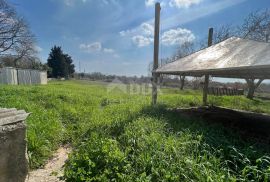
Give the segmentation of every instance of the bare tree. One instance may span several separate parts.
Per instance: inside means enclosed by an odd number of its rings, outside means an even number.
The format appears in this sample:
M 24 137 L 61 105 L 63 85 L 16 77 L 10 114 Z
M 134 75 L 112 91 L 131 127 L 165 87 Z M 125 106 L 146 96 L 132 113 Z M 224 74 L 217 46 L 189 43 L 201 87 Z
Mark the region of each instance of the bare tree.
M 267 41 L 269 35 L 270 29 L 270 12 L 267 8 L 266 10 L 254 12 L 254 13 L 249 14 L 242 25 L 238 27 L 238 33 L 241 37 L 259 41 Z M 256 79 L 246 79 L 247 85 L 248 85 L 248 89 L 247 98 L 252 99 L 253 99 L 255 91 L 263 81 L 265 79 L 259 79 L 256 84 Z
M 33 35 L 30 31 L 24 19 L 18 16 L 14 8 L 8 4 L 5 0 L 0 0 L 0 56 L 7 55 L 11 55 L 16 56 L 14 62 L 15 60 L 15 65 L 18 60 L 24 57 L 26 57 L 35 54 L 35 49 L 34 44 L 35 40 Z
M 214 28 L 213 39 L 213 44 L 216 44 L 221 42 L 237 34 L 236 30 L 235 29 L 232 25 L 228 24 L 227 25 L 223 25 L 219 27 Z M 205 38 L 199 42 L 200 48 L 203 49 L 208 47 L 208 42 L 204 40 L 207 40 L 207 36 L 205 36 Z
M 246 38 L 259 41 L 264 41 L 266 36 L 267 33 L 268 35 L 270 28 L 270 11 L 268 9 L 261 11 L 257 11 L 248 15 L 243 24 L 237 28 L 239 30 L 237 30 L 240 37 Z
M 194 47 L 194 42 L 187 41 L 183 43 L 177 48 L 176 54 L 173 57 L 172 61 L 174 61 L 184 57 L 194 52 L 195 48 Z M 185 82 L 186 77 L 184 76 L 186 75 L 180 75 L 180 90 L 183 90 Z
M 213 38 L 213 43 L 216 44 L 225 40 L 229 38 L 234 35 L 235 35 L 236 32 L 235 32 L 234 28 L 230 25 L 223 25 L 219 27 L 219 29 L 218 27 L 216 31 L 214 31 Z

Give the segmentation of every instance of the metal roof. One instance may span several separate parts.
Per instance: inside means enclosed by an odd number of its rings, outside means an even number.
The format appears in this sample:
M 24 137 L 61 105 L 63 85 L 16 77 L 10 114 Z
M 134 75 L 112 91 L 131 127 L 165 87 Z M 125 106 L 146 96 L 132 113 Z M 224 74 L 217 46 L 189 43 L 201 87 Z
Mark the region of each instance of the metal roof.
M 217 77 L 236 78 L 270 78 L 270 44 L 265 42 L 261 42 L 245 39 L 235 37 L 231 37 L 231 38 L 209 47 L 182 58 L 174 62 L 172 62 L 162 66 L 156 70 L 156 73 L 165 74 L 179 75 L 194 76 L 202 76 L 206 74 Z

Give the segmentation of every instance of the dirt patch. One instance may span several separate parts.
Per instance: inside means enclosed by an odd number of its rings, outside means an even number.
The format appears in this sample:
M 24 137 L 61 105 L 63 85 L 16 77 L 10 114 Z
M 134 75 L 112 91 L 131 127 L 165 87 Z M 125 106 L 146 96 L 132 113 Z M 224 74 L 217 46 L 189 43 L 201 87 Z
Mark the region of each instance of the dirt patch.
M 266 114 L 262 114 L 258 113 L 244 111 L 212 106 L 207 107 L 201 107 L 182 109 L 179 108 L 170 110 L 172 111 L 180 113 L 189 117 L 198 118 L 210 123 L 220 123 L 224 126 L 237 130 L 237 132 L 246 137 L 258 138 L 268 143 L 270 138 L 270 116 Z
M 26 182 L 59 182 L 63 180 L 59 179 L 63 176 L 63 166 L 65 162 L 68 158 L 68 154 L 70 153 L 71 149 L 68 147 L 62 147 L 58 149 L 54 155 L 53 158 L 48 161 L 44 168 L 35 170 L 30 172 L 26 180 Z

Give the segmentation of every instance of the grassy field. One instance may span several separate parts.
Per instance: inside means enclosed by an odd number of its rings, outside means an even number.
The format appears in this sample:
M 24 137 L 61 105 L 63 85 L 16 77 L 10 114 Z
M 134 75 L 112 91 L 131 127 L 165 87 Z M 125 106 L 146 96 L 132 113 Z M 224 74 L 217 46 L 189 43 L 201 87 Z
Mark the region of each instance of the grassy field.
M 66 81 L 62 82 L 53 82 L 44 86 L 0 86 L 0 107 L 15 107 L 32 113 L 27 121 L 28 129 L 27 135 L 28 145 L 28 153 L 31 168 L 40 167 L 52 155 L 53 151 L 63 144 L 71 144 L 73 150 L 65 167 L 65 181 L 195 181 L 270 181 L 270 146 L 253 139 L 244 139 L 236 132 L 225 128 L 219 124 L 210 124 L 203 121 L 188 118 L 167 110 L 167 108 L 199 106 L 201 102 L 201 95 L 199 91 L 180 91 L 176 89 L 162 89 L 159 98 L 159 105 L 151 108 L 150 101 L 150 95 L 124 93 L 120 90 L 112 90 L 108 91 L 105 83 L 81 81 Z M 220 97 L 209 96 L 209 104 L 265 113 L 270 113 L 270 102 L 256 99 L 252 101 L 240 96 L 230 97 L 226 96 Z

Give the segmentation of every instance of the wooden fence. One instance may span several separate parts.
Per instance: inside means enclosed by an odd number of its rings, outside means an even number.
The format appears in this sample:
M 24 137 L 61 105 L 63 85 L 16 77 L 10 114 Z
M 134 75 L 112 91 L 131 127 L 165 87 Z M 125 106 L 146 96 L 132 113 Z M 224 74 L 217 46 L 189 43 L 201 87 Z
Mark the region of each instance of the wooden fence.
M 230 96 L 240 95 L 244 95 L 244 90 L 242 89 L 231 88 L 221 87 L 211 87 L 208 89 L 208 93 L 212 95 L 219 96 L 227 95 Z

